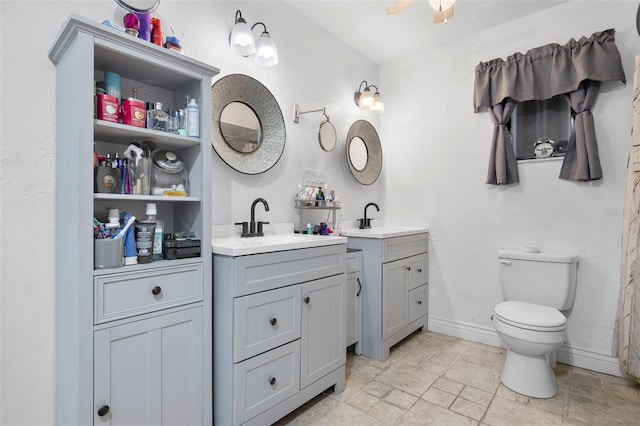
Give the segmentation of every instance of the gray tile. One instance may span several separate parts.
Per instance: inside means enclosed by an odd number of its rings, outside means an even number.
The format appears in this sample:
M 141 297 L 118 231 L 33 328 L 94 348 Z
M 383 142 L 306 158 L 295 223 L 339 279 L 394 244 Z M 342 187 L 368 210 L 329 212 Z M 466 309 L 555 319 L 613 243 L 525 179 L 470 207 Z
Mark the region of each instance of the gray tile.
M 466 416 L 479 421 L 484 414 L 487 407 L 467 400 L 460 397 L 458 397 L 449 408 L 450 410 Z
M 424 400 L 419 400 L 403 417 L 398 424 L 405 426 L 467 426 L 476 425 L 477 421 L 463 415 L 453 412 Z
M 489 407 L 486 415 L 482 421 L 485 423 L 492 426 L 503 426 L 522 425 L 533 426 L 537 425 L 544 426 L 561 424 L 563 419 L 561 415 L 552 413 L 511 400 L 496 396 Z
M 473 402 L 482 406 L 487 407 L 495 394 L 488 392 L 469 386 L 465 386 L 465 387 L 460 394 L 459 397 L 469 401 Z
M 445 408 L 449 408 L 450 406 L 456 398 L 456 395 L 451 394 L 432 386 L 420 397 L 425 400 Z

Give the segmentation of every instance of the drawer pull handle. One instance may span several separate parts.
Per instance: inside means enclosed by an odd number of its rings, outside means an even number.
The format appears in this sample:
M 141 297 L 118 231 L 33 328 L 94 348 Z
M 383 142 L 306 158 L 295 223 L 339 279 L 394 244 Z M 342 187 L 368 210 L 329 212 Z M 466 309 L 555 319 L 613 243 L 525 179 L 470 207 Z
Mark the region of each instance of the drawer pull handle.
M 418 268 L 417 270 L 420 274 L 422 272 L 422 268 Z
M 161 287 L 159 286 L 155 286 L 152 290 L 152 294 L 155 295 L 159 295 L 162 291 Z
M 270 378 L 269 382 L 271 386 L 274 386 L 276 383 L 276 379 L 277 378 L 274 377 Z
M 362 288 L 361 282 L 359 277 L 357 278 L 356 278 L 358 285 L 358 290 L 356 296 L 357 298 L 361 294 Z
M 304 302 L 307 304 L 311 303 L 310 302 L 310 297 L 306 296 L 308 297 L 305 297 Z
M 275 326 L 277 323 L 277 318 L 273 317 L 275 318 L 271 318 L 270 320 L 270 324 L 273 326 Z
M 422 301 L 421 300 L 417 300 L 417 304 L 420 305 L 422 304 Z
M 109 413 L 110 409 L 111 408 L 107 405 L 103 405 L 103 406 L 99 408 L 97 412 L 98 416 L 102 417 Z
M 406 270 L 411 271 L 411 267 L 409 265 L 408 267 L 407 265 Z

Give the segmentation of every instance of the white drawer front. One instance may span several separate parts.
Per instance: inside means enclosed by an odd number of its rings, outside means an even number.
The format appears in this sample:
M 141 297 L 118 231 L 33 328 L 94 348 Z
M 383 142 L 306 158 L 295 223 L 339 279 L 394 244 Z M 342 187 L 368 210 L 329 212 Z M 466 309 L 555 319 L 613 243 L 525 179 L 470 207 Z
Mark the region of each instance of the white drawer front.
M 409 279 L 409 289 L 412 289 L 421 285 L 427 284 L 428 280 L 428 254 L 426 253 L 424 254 L 415 256 L 408 259 L 410 268 Z
M 428 308 L 428 296 L 427 292 L 428 286 L 424 285 L 409 291 L 409 324 L 427 314 Z
M 141 272 L 101 276 L 94 278 L 94 288 L 95 300 L 94 319 L 96 324 L 102 323 L 184 304 L 196 302 L 202 300 L 202 265 L 190 265 L 181 267 L 163 268 Z
M 299 388 L 300 350 L 300 340 L 296 341 L 235 365 L 235 384 L 236 382 L 234 405 L 236 420 L 233 424 L 240 424 L 247 421 L 288 398 L 298 392 Z
M 425 233 L 411 235 L 384 239 L 383 246 L 383 263 L 389 262 L 415 255 L 427 252 L 427 234 Z
M 301 291 L 299 286 L 292 286 L 274 290 L 247 296 L 235 298 L 234 312 L 236 328 L 234 339 L 234 362 L 238 362 L 276 347 L 289 342 L 300 337 L 300 319 Z

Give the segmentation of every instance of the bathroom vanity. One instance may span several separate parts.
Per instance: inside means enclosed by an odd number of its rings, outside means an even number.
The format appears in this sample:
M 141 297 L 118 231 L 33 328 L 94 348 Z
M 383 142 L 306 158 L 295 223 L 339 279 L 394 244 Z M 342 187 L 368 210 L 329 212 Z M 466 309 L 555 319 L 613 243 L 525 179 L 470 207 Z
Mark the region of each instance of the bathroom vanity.
M 331 386 L 339 393 L 345 387 L 345 324 L 346 238 L 310 235 L 291 234 L 249 238 L 229 238 L 213 239 L 214 347 L 214 424 L 227 425 L 261 425 L 273 423 Z
M 368 229 L 344 229 L 342 235 L 348 237 L 348 247 L 362 250 L 363 258 L 362 277 L 367 289 L 362 293 L 362 354 L 382 362 L 388 359 L 390 348 L 415 331 L 427 328 L 428 292 L 428 275 L 427 230 L 423 228 L 374 228 Z

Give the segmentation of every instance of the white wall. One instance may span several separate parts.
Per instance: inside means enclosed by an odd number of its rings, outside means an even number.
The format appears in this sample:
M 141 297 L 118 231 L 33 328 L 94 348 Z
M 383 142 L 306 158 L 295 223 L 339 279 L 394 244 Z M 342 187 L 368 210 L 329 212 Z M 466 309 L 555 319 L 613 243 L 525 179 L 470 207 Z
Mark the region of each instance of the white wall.
M 634 56 L 637 52 L 638 35 L 634 18 L 638 2 L 610 2 L 572 1 L 513 22 L 509 22 L 467 38 L 381 68 L 381 85 L 385 90 L 386 111 L 381 123 L 381 136 L 385 145 L 385 200 L 387 220 L 423 222 L 430 228 L 430 328 L 490 343 L 498 343 L 490 319 L 493 308 L 502 298 L 498 282 L 496 252 L 499 247 L 539 246 L 545 249 L 575 250 L 580 256 L 577 293 L 568 324 L 568 341 L 563 360 L 614 374 L 618 371 L 612 348 L 619 284 L 622 214 L 630 124 Z M 628 83 L 612 82 L 603 84 L 594 113 L 604 178 L 593 183 L 576 183 L 558 179 L 561 161 L 519 164 L 520 185 L 506 187 L 485 185 L 493 124 L 487 112 L 474 114 L 472 99 L 475 67 L 478 63 L 553 42 L 561 44 L 608 28 L 614 28 Z
M 56 157 L 55 116 L 66 112 L 55 110 L 55 68 L 48 58 L 48 51 L 68 14 L 74 13 L 99 22 L 123 15 L 113 1 L 2 1 L 0 5 L 1 51 L 0 103 L 2 114 L 0 170 L 1 261 L 0 310 L 1 330 L 0 375 L 1 379 L 0 425 L 51 425 L 54 419 L 55 349 L 54 319 L 55 281 L 54 238 L 64 238 L 64 229 L 55 229 L 55 166 L 66 166 L 65 159 Z M 221 68 L 221 76 L 236 73 L 247 74 L 263 82 L 271 91 L 280 105 L 286 122 L 287 142 L 283 157 L 274 168 L 261 175 L 245 176 L 232 170 L 212 151 L 213 170 L 213 223 L 224 224 L 248 219 L 251 201 L 260 195 L 268 200 L 272 211 L 258 217 L 273 222 L 293 222 L 297 220 L 292 200 L 305 167 L 326 172 L 329 182 L 344 201 L 344 218 L 357 218 L 367 201 L 380 201 L 383 185 L 361 187 L 351 176 L 345 160 L 344 141 L 350 124 L 359 118 L 368 119 L 378 126 L 378 117 L 359 112 L 353 102 L 353 93 L 362 79 L 377 81 L 379 68 L 306 19 L 290 11 L 286 4 L 274 1 L 244 2 L 218 2 L 163 0 L 156 16 L 161 17 L 167 35 L 169 25 L 174 27 L 187 55 Z M 237 7 L 249 23 L 264 21 L 279 50 L 280 64 L 273 68 L 260 68 L 249 59 L 237 57 L 229 52 L 228 37 Z M 303 110 L 325 108 L 337 130 L 339 142 L 334 152 L 326 153 L 319 147 L 316 133 L 323 114 L 308 114 L 301 117 L 300 124 L 293 124 L 293 102 L 300 104 Z

